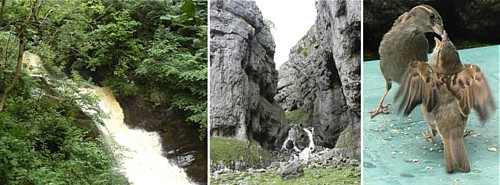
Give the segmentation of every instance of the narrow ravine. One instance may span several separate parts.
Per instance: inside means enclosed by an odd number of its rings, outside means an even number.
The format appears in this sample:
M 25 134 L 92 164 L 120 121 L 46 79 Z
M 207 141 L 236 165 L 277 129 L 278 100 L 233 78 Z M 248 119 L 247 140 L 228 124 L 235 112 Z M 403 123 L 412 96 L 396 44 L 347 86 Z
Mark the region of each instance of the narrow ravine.
M 96 106 L 82 105 L 82 110 L 88 114 L 99 118 L 96 124 L 100 132 L 103 136 L 111 156 L 115 162 L 116 168 L 126 176 L 131 184 L 138 185 L 146 184 L 151 185 L 155 185 L 174 184 L 178 185 L 185 184 L 193 184 L 182 169 L 177 166 L 162 155 L 162 148 L 159 135 L 155 132 L 148 132 L 141 129 L 130 129 L 124 122 L 124 115 L 121 107 L 110 89 L 91 85 L 88 87 L 79 89 L 78 94 L 82 95 L 88 93 L 94 94 L 98 99 Z M 24 57 L 28 57 L 28 63 L 31 74 L 34 77 L 46 76 L 48 84 L 58 81 L 58 84 L 76 83 L 67 79 L 64 83 L 47 77 L 47 73 L 42 64 L 40 58 L 36 55 L 26 52 Z M 56 89 L 63 91 L 67 91 L 72 89 L 57 85 Z M 104 114 L 97 117 L 95 108 L 100 109 Z M 98 121 L 102 121 L 102 126 Z

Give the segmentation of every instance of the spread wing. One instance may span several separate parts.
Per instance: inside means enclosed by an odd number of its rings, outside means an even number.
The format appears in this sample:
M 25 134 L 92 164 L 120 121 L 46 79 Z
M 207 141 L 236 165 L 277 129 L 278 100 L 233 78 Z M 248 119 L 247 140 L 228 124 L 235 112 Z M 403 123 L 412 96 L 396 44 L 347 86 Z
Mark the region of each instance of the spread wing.
M 431 67 L 428 63 L 424 62 L 417 62 L 412 63 L 403 76 L 400 86 L 397 91 L 394 100 L 395 102 L 399 102 L 399 105 L 397 109 L 399 113 L 403 112 L 403 115 L 408 116 L 417 105 L 423 104 L 428 111 L 431 111 L 436 105 L 438 99 L 438 95 L 437 91 L 436 82 L 437 75 L 434 75 Z
M 463 69 L 456 77 L 450 85 L 450 89 L 457 99 L 459 106 L 461 114 L 465 116 L 470 114 L 471 108 L 475 110 L 481 122 L 483 123 L 487 122 L 495 111 L 496 107 L 495 101 L 493 97 L 489 86 L 484 76 L 479 67 L 475 65 L 465 64 Z

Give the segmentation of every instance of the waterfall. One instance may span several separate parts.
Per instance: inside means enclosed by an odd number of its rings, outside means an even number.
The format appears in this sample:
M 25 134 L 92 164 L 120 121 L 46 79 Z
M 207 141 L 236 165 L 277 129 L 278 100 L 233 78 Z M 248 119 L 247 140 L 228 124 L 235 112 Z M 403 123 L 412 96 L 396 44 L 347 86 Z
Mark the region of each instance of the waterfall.
M 88 114 L 92 115 L 96 115 L 94 108 L 98 108 L 107 115 L 99 117 L 103 124 L 96 123 L 98 127 L 111 151 L 112 157 L 117 163 L 117 169 L 125 175 L 132 184 L 137 185 L 141 185 L 146 184 L 150 185 L 179 184 L 191 184 L 185 172 L 166 158 L 162 156 L 162 149 L 158 133 L 154 132 L 147 132 L 141 129 L 130 129 L 124 122 L 124 117 L 122 109 L 110 90 L 109 89 L 91 85 L 88 87 L 79 89 L 80 92 L 72 94 L 80 95 L 86 93 L 90 93 L 94 94 L 99 98 L 98 105 L 92 106 L 84 105 L 79 102 L 82 106 L 82 110 Z M 39 73 L 46 73 L 38 56 L 30 53 L 26 51 L 24 61 L 28 63 L 29 71 L 36 78 L 44 75 Z M 55 84 L 57 90 L 64 91 L 71 90 L 69 89 Z M 76 83 L 75 82 L 62 82 L 63 84 Z M 56 81 L 51 78 L 50 81 Z
M 314 136 L 314 129 L 313 127 L 305 128 L 302 129 L 307 135 L 309 142 L 308 146 L 301 150 L 297 148 L 296 143 L 295 145 L 295 140 L 297 136 L 299 131 L 296 127 L 292 126 L 289 130 L 287 138 L 285 140 L 282 145 L 281 150 L 287 150 L 292 149 L 296 152 L 299 152 L 298 159 L 308 161 L 312 153 L 315 149 Z M 293 148 L 292 147 L 293 144 Z
M 99 99 L 98 107 L 108 115 L 102 119 L 104 126 L 99 127 L 105 138 L 109 138 L 120 147 L 113 147 L 112 153 L 119 164 L 120 170 L 124 173 L 131 183 L 139 185 L 146 184 L 190 184 L 187 176 L 185 172 L 162 156 L 162 149 L 158 133 L 154 132 L 147 132 L 141 129 L 130 129 L 124 122 L 124 116 L 121 107 L 109 89 L 94 86 L 93 89 L 94 93 L 98 95 Z
M 309 143 L 308 147 L 304 148 L 299 154 L 299 159 L 303 160 L 307 160 L 309 159 L 312 152 L 314 151 L 315 147 L 314 141 L 313 138 L 314 128 L 312 127 L 311 126 L 310 130 L 306 128 L 302 129 L 307 133 L 309 139 Z

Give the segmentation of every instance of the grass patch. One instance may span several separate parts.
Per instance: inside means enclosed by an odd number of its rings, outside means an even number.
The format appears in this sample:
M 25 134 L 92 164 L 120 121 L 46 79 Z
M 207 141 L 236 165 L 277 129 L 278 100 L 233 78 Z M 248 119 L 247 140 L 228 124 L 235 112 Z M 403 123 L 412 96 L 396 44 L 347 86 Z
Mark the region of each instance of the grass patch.
M 257 164 L 261 156 L 264 161 L 270 162 L 272 159 L 272 155 L 267 151 L 263 150 L 258 142 L 252 139 L 249 144 L 243 142 L 234 138 L 228 137 L 210 137 L 210 156 L 211 160 L 217 163 L 221 161 L 229 165 L 231 161 L 238 160 L 242 159 L 249 164 Z
M 304 169 L 304 175 L 296 179 L 285 180 L 280 177 L 279 172 L 275 171 L 268 171 L 260 173 L 256 172 L 250 172 L 232 173 L 222 174 L 216 181 L 214 178 L 210 178 L 211 184 L 247 184 L 251 185 L 256 184 L 268 184 L 287 185 L 291 185 L 298 184 L 296 185 L 311 184 L 309 185 L 319 184 L 323 185 L 324 184 L 360 184 L 360 179 L 361 175 L 360 168 L 348 167 L 338 167 L 328 166 L 330 167 L 314 168 L 310 168 Z
M 298 110 L 289 111 L 285 111 L 285 114 L 287 122 L 290 123 L 299 124 L 303 119 L 305 115 L 303 111 L 300 109 L 296 109 Z

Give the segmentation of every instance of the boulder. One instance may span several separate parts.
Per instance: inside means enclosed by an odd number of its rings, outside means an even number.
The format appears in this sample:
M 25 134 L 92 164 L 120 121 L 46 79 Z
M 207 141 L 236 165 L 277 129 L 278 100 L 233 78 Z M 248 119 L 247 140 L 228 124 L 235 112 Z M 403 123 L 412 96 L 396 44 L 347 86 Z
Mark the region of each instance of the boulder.
M 304 168 L 308 165 L 299 160 L 292 162 L 284 167 L 280 169 L 280 176 L 284 179 L 292 179 L 297 178 L 303 175 L 304 171 Z

